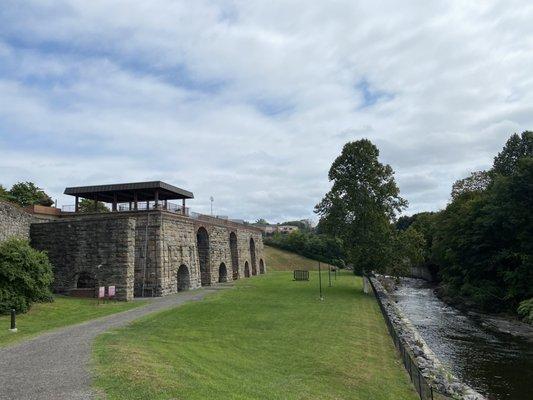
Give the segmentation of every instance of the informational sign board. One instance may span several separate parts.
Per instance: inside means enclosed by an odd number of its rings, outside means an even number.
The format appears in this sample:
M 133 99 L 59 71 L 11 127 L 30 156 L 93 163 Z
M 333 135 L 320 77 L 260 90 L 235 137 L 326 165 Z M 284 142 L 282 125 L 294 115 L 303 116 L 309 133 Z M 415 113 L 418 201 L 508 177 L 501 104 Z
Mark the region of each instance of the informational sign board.
M 116 290 L 115 286 L 109 286 L 108 289 L 108 297 L 111 298 L 115 297 Z
M 102 299 L 105 298 L 105 286 L 101 287 L 99 287 L 98 297 L 99 299 L 102 298 Z

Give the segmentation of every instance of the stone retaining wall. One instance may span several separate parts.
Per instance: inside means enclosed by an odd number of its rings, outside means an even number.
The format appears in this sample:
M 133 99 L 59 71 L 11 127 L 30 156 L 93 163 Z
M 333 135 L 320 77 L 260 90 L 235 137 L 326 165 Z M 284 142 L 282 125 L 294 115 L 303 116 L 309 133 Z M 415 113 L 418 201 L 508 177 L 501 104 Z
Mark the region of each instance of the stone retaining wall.
M 180 289 L 194 289 L 201 286 L 200 262 L 197 232 L 204 228 L 207 234 L 205 285 L 213 285 L 221 281 L 233 281 L 230 236 L 233 232 L 237 238 L 236 261 L 238 266 L 237 279 L 245 276 L 245 265 L 249 266 L 250 274 L 266 273 L 261 232 L 257 228 L 212 218 L 200 220 L 161 210 L 152 211 L 109 213 L 66 216 L 57 221 L 32 226 L 31 237 L 33 246 L 48 252 L 55 269 L 56 282 L 55 288 L 58 292 L 76 288 L 77 281 L 82 271 L 93 275 L 100 286 L 116 285 L 121 299 L 130 299 L 134 296 L 160 296 L 175 293 Z M 226 274 L 221 277 L 220 271 L 226 270 Z M 255 247 L 254 258 L 251 251 Z M 256 265 L 253 269 L 253 257 Z
M 415 356 L 414 360 L 426 380 L 438 392 L 451 399 L 464 400 L 486 400 L 486 398 L 462 382 L 445 367 L 429 347 L 418 331 L 410 321 L 389 296 L 386 290 L 378 279 L 372 277 L 371 280 L 376 292 L 375 294 L 381 302 L 398 336 L 411 352 Z
M 135 219 L 126 217 L 114 218 L 94 218 L 75 219 L 71 218 L 47 223 L 31 224 L 31 242 L 33 247 L 47 252 L 54 267 L 54 291 L 61 293 L 67 293 L 76 287 L 81 274 L 86 274 L 95 280 L 95 287 L 115 285 L 117 299 L 130 301 L 133 297 L 135 247 L 135 235 L 136 223 Z
M 14 204 L 0 200 L 0 242 L 1 242 L 13 236 L 25 239 L 29 239 L 30 226 L 32 223 L 37 222 L 35 218 L 18 206 Z

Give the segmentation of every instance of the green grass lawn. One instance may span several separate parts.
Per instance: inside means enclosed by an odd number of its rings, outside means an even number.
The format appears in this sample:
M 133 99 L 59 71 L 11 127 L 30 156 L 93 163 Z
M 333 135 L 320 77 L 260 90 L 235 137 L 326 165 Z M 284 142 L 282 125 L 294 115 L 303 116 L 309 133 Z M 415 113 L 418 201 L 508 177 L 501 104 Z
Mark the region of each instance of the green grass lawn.
M 78 323 L 92 319 L 127 310 L 145 304 L 145 302 L 112 302 L 105 304 L 96 305 L 96 299 L 88 299 L 74 298 L 62 296 L 56 296 L 54 302 L 50 303 L 35 303 L 31 308 L 29 312 L 25 314 L 17 315 L 17 333 L 13 333 L 9 331 L 10 323 L 10 315 L 4 315 L 0 316 L 0 347 L 57 328 Z
M 329 289 L 325 275 L 325 301 L 318 300 L 318 274 L 312 271 L 310 282 L 293 282 L 291 272 L 271 272 L 266 275 L 238 281 L 235 288 L 212 295 L 200 302 L 188 303 L 181 307 L 148 316 L 126 327 L 104 334 L 97 338 L 93 353 L 96 373 L 95 383 L 97 390 L 105 393 L 106 399 L 199 399 L 315 399 L 416 400 L 417 396 L 398 358 L 375 299 L 362 293 L 362 280 L 345 271 Z
M 268 246 L 264 246 L 264 252 L 268 270 L 285 271 L 297 269 L 308 270 L 316 270 L 318 267 L 318 261 L 313 260 L 294 253 Z M 325 270 L 329 264 L 321 263 Z

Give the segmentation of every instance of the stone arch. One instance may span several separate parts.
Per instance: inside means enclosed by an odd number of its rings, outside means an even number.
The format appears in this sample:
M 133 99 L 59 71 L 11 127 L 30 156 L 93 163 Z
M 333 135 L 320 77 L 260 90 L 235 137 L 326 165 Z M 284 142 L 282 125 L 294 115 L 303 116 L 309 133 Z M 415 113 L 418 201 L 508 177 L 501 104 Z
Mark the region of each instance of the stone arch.
M 264 274 L 265 272 L 264 262 L 263 259 L 260 259 L 259 264 L 259 270 L 260 274 Z
M 238 254 L 237 237 L 235 233 L 236 232 L 231 232 L 229 240 L 230 246 L 231 261 L 232 269 L 233 280 L 235 280 L 239 278 Z
M 197 246 L 200 268 L 201 286 L 211 285 L 211 278 L 209 258 L 210 249 L 209 240 L 209 236 L 207 231 L 204 227 L 200 227 L 197 231 Z
M 186 265 L 182 264 L 178 269 L 177 274 L 177 290 L 178 292 L 188 290 L 190 287 L 190 275 L 188 267 Z
M 250 246 L 249 244 L 251 262 L 252 268 L 252 275 L 257 275 L 256 253 L 255 247 L 255 243 L 253 239 L 254 238 L 250 238 Z
M 219 267 L 219 283 L 226 282 L 227 282 L 227 269 L 224 263 L 221 263 Z
M 244 267 L 244 276 L 248 278 L 249 276 L 250 278 L 250 270 L 248 261 L 246 261 Z
M 76 282 L 76 288 L 79 289 L 95 289 L 97 284 L 96 280 L 93 275 L 86 271 L 82 271 L 77 275 Z

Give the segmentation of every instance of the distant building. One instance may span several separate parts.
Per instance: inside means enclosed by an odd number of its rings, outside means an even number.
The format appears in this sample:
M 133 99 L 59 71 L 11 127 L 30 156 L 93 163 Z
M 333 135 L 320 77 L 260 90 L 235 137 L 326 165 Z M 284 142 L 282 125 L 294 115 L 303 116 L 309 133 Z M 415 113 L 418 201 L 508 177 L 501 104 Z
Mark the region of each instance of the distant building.
M 299 228 L 297 226 L 287 225 L 256 225 L 256 227 L 260 228 L 265 236 L 269 236 L 275 234 L 273 233 L 289 234 L 296 231 L 299 231 Z

